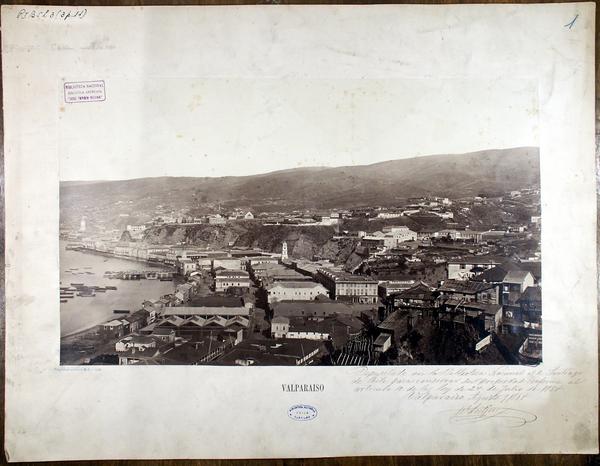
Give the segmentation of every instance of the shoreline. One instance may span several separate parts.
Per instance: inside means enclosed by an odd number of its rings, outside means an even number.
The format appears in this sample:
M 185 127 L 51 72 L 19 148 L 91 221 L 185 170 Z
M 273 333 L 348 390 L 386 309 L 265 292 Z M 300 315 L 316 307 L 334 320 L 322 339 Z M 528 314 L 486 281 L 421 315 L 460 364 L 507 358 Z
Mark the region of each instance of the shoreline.
M 97 320 L 95 319 L 88 323 L 82 322 L 84 325 L 74 330 L 70 330 L 66 333 L 60 335 L 60 343 L 69 343 L 85 337 L 85 335 L 97 332 L 99 328 L 105 323 L 116 318 L 126 317 L 123 315 L 114 315 L 111 311 L 112 308 L 107 307 L 105 316 Z M 149 262 L 145 260 L 131 257 L 119 256 L 113 254 L 86 248 L 65 251 L 63 246 L 60 253 L 80 252 L 78 253 L 89 254 L 98 257 L 105 257 L 111 260 L 122 260 L 139 264 L 144 263 L 156 270 L 157 272 L 164 271 L 173 273 L 176 269 L 171 266 L 159 263 Z M 147 296 L 153 296 L 158 291 L 153 287 L 149 287 L 147 295 L 142 299 L 153 299 Z M 172 284 L 173 291 L 178 281 L 178 277 L 174 277 L 168 282 Z M 123 268 L 127 267 L 126 263 L 121 265 Z M 95 259 L 96 262 L 101 259 Z M 139 281 L 148 281 L 144 279 Z
M 61 342 L 64 340 L 71 338 L 75 338 L 91 332 L 93 330 L 103 324 L 96 324 L 84 329 L 75 331 L 65 335 L 61 335 L 60 338 Z
M 102 256 L 114 259 L 119 259 L 126 260 L 138 263 L 143 263 L 148 265 L 152 267 L 172 269 L 171 272 L 175 271 L 176 267 L 167 264 L 154 262 L 143 259 L 136 258 L 128 256 L 121 256 L 117 255 L 107 252 L 86 248 L 72 249 L 77 252 L 86 253 Z

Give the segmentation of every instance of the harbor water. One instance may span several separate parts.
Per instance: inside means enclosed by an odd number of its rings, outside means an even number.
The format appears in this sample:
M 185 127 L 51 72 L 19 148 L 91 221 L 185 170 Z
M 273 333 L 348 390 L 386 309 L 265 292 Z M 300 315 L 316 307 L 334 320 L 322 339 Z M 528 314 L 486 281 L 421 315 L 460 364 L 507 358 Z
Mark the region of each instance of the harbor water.
M 114 318 L 122 317 L 127 314 L 113 314 L 114 309 L 135 311 L 141 308 L 142 301 L 159 298 L 174 291 L 175 286 L 173 281 L 148 280 L 149 279 L 133 280 L 110 279 L 104 275 L 106 271 L 117 272 L 136 270 L 171 270 L 165 267 L 156 267 L 140 262 L 73 250 L 65 250 L 66 243 L 61 241 L 60 250 L 60 287 L 70 287 L 72 283 L 82 284 L 86 286 L 116 286 L 117 290 L 107 290 L 103 292 L 96 292 L 94 296 L 87 297 L 77 296 L 76 291 L 73 297 L 60 303 L 61 337 L 85 330 Z

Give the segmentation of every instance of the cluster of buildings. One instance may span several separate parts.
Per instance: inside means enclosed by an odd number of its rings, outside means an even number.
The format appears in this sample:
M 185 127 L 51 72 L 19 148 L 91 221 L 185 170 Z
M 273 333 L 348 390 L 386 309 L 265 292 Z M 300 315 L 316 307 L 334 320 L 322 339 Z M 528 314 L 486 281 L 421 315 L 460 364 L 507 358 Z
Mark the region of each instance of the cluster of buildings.
M 345 272 L 327 261 L 288 260 L 287 245 L 283 245 L 283 254 L 276 255 L 231 251 L 226 255 L 190 249 L 178 249 L 175 265 L 185 282 L 177 285 L 174 293 L 142 302 L 142 308 L 128 316 L 113 319 L 100 326 L 100 332 L 104 338 L 113 340 L 119 364 L 235 364 L 239 365 L 288 364 L 322 364 L 323 358 L 330 357 L 347 343 L 348 339 L 360 337 L 366 323 L 376 318 L 378 305 L 377 281 Z M 264 298 L 259 309 L 256 305 L 261 292 Z
M 429 213 L 444 219 L 453 219 L 454 214 L 449 208 L 454 203 L 448 198 L 433 197 L 431 198 L 415 198 L 409 199 L 407 204 L 398 208 L 379 208 L 377 213 L 373 216 L 371 216 L 370 220 L 398 218 L 404 216 L 408 216 L 419 213 Z
M 253 305 L 240 298 L 221 296 L 212 296 L 204 298 L 195 298 L 194 306 L 174 305 L 166 299 L 145 301 L 141 309 L 126 317 L 109 321 L 99 326 L 102 337 L 114 340 L 114 349 L 121 365 L 136 364 L 199 364 L 209 362 L 244 340 L 244 334 L 252 324 Z M 184 353 L 186 358 L 179 358 Z
M 284 215 L 246 212 L 229 216 L 217 214 L 201 218 L 177 218 L 178 223 L 223 223 L 230 220 L 247 220 L 303 226 L 320 225 L 337 226 L 335 235 L 355 241 L 354 262 L 338 263 L 317 257 L 300 259 L 288 257 L 288 245 L 284 242 L 279 253 L 229 247 L 222 251 L 185 245 L 158 245 L 141 242 L 145 225 L 129 225 L 119 239 L 80 239 L 76 246 L 80 249 L 170 266 L 183 278 L 173 293 L 145 303 L 131 315 L 114 319 L 100 326 L 104 335 L 113 339 L 120 364 L 341 365 L 395 363 L 399 347 L 408 355 L 407 336 L 424 322 L 440 329 L 465 329 L 467 350 L 481 355 L 495 347 L 507 362 L 530 364 L 541 362 L 542 335 L 541 272 L 539 249 L 540 215 L 521 216 L 519 208 L 540 193 L 534 189 L 462 199 L 434 198 L 411 199 L 398 208 L 361 208 L 335 211 L 318 215 L 296 212 Z M 465 219 L 473 219 L 473 212 L 488 205 L 507 214 L 495 224 L 470 225 Z M 361 229 L 343 230 L 346 221 L 358 218 L 363 220 Z
M 380 293 L 386 305 L 386 319 L 378 326 L 393 337 L 397 329 L 398 315 L 408 316 L 408 325 L 425 318 L 432 319 L 437 325 L 457 327 L 469 325 L 478 332 L 478 339 L 474 342 L 476 351 L 480 351 L 497 339 L 501 345 L 507 335 L 515 335 L 518 348 L 512 348 L 513 362 L 529 364 L 541 362 L 542 332 L 541 269 L 538 263 L 520 262 L 499 258 L 466 257 L 460 260 L 449 261 L 447 265 L 447 279 L 433 285 L 420 281 L 414 284 L 402 283 L 393 288 L 393 283 L 385 282 L 380 285 Z M 403 321 L 400 334 L 404 335 L 405 329 Z

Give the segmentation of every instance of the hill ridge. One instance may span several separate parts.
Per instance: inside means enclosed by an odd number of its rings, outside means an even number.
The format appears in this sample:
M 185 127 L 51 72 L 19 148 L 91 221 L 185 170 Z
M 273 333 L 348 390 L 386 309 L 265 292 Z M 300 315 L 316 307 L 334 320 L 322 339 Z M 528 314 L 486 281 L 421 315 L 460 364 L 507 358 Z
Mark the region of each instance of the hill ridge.
M 334 167 L 303 167 L 277 171 L 257 175 L 218 177 L 161 177 L 80 183 L 72 182 L 60 183 L 61 215 L 88 206 L 103 207 L 119 211 L 126 203 L 132 211 L 147 211 L 160 204 L 174 208 L 203 208 L 214 204 L 226 209 L 241 208 L 256 211 L 287 211 L 297 209 L 317 209 L 350 208 L 360 206 L 386 206 L 398 204 L 402 199 L 422 196 L 459 197 L 474 196 L 480 193 L 495 193 L 539 186 L 539 150 L 533 146 L 507 149 L 493 149 L 462 154 L 434 155 L 392 160 L 365 165 Z

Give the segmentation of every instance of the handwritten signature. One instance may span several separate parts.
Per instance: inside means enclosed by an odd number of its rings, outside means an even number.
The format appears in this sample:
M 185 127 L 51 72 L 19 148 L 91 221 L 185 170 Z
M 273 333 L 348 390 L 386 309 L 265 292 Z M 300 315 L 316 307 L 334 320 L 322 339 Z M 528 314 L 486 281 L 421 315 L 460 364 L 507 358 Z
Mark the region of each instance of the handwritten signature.
M 522 410 L 512 408 L 482 404 L 476 404 L 462 407 L 456 410 L 448 410 L 444 412 L 449 413 L 449 420 L 451 424 L 470 424 L 488 422 L 499 422 L 506 427 L 517 428 L 534 422 L 539 418 L 535 414 Z

